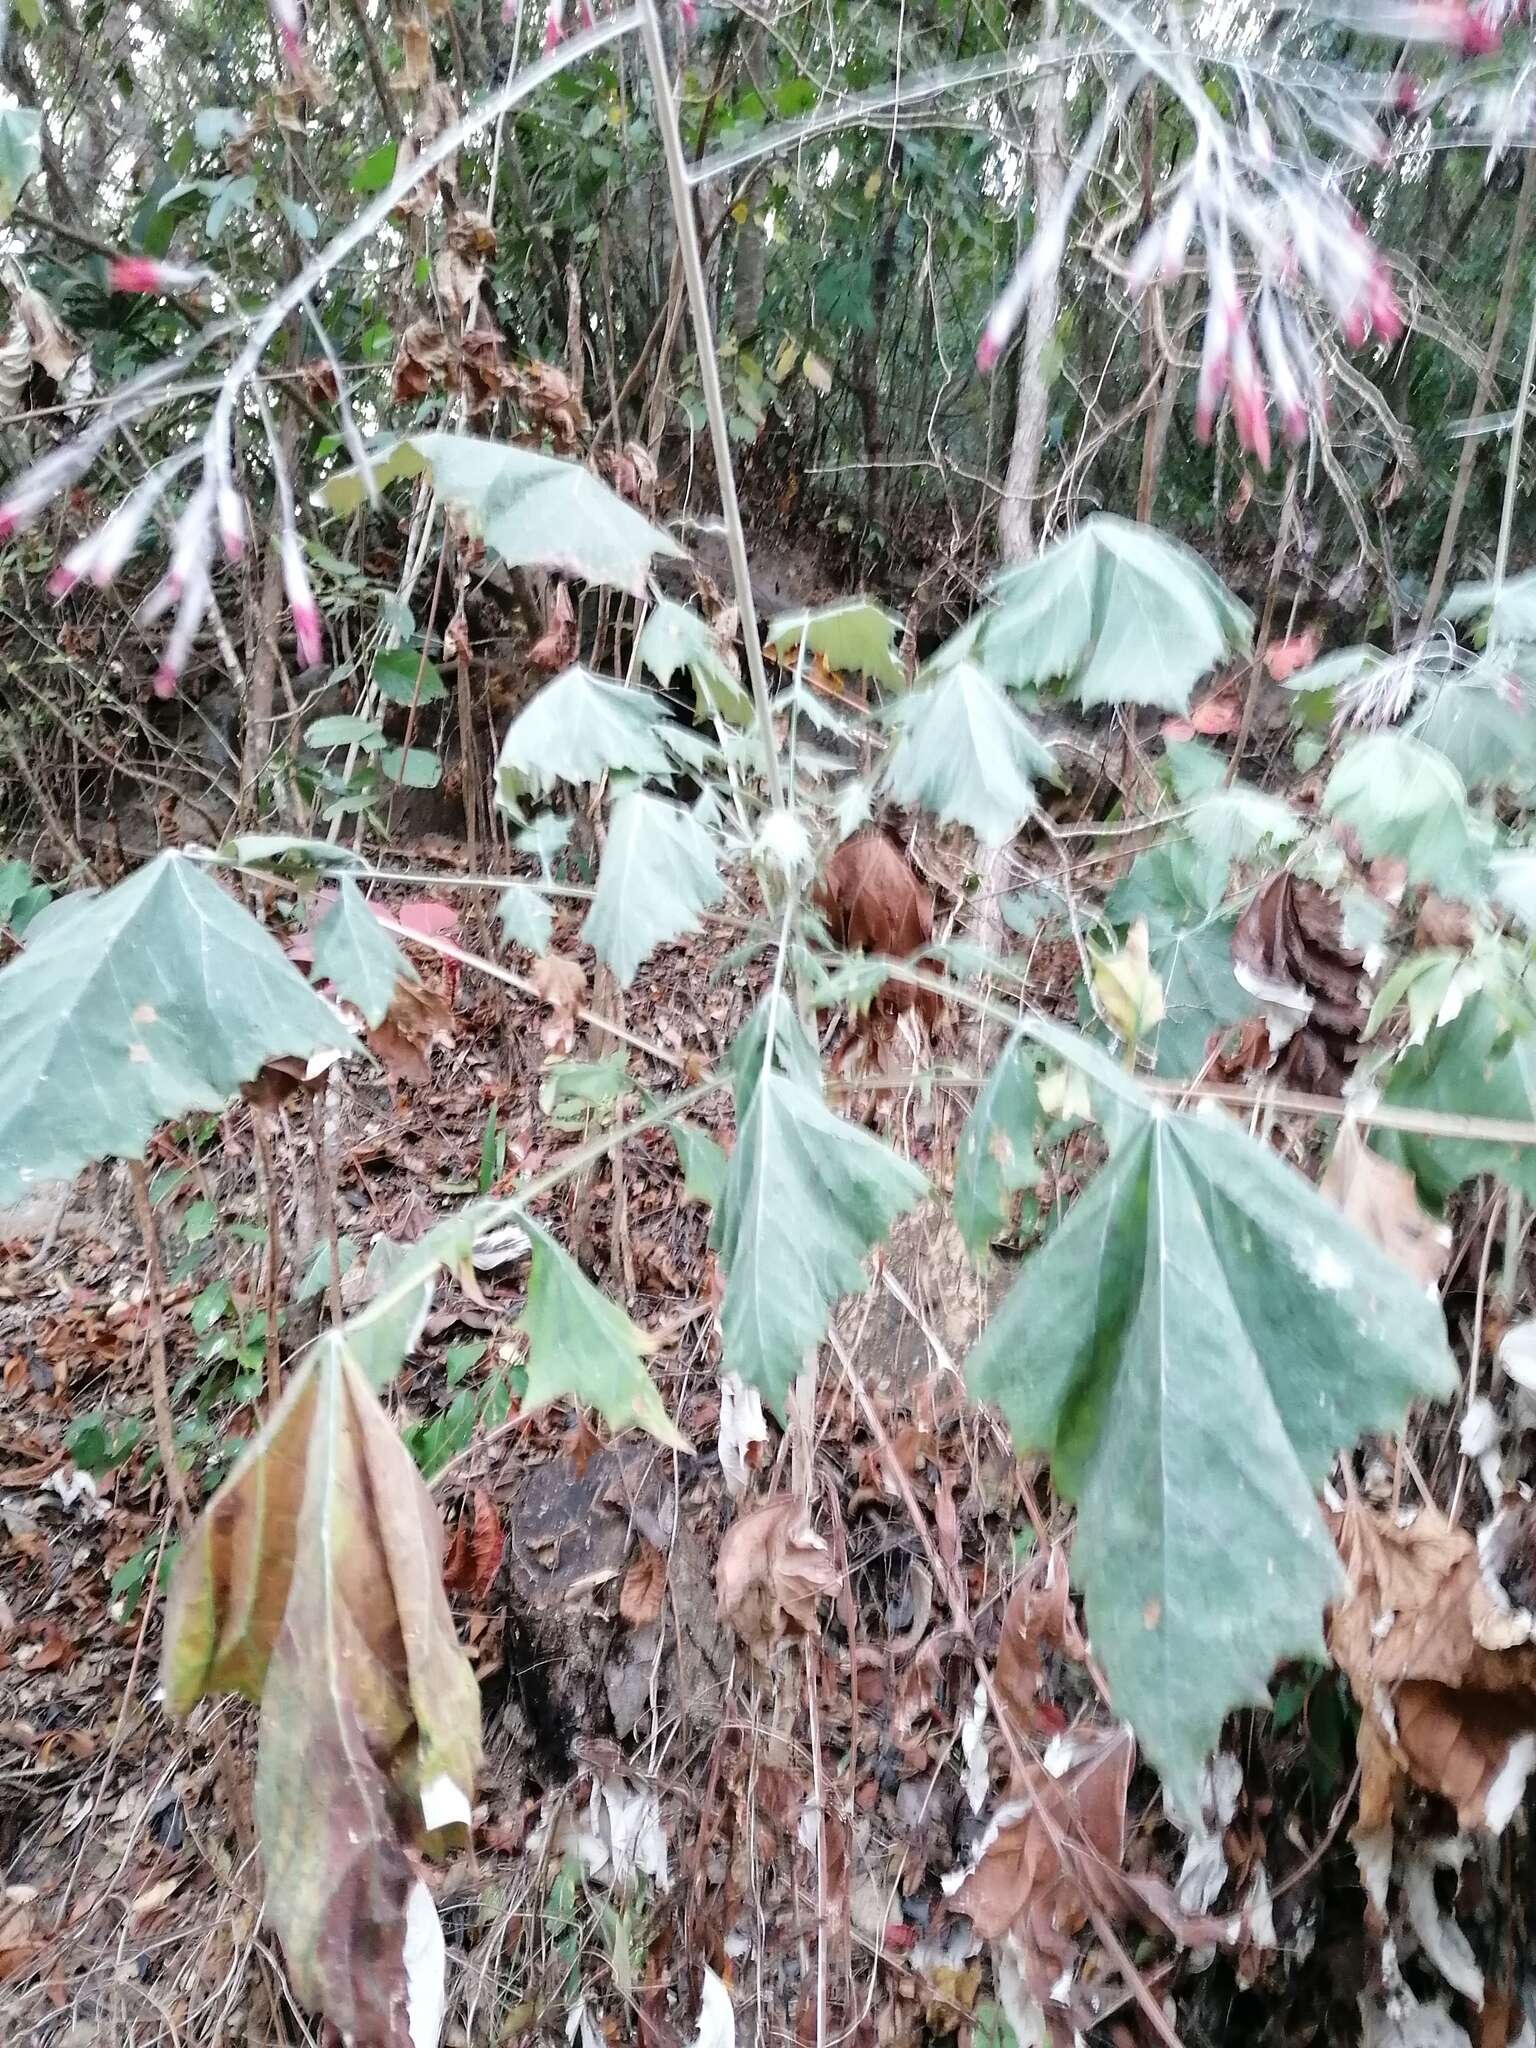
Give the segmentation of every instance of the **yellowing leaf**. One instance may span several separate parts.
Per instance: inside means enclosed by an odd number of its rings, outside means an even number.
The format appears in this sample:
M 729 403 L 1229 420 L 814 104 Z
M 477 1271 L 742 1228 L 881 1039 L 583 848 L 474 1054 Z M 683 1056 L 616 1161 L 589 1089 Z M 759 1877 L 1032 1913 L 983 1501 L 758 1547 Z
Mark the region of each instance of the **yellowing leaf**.
M 863 188 L 863 196 L 866 201 L 871 201 L 877 196 L 881 188 L 883 180 L 883 175 L 879 168 L 871 171 L 865 181 Z
M 793 369 L 800 352 L 800 344 L 798 338 L 791 335 L 784 338 L 775 357 L 771 372 L 773 382 L 781 382 Z
M 443 1942 L 431 1896 L 417 1874 L 412 1852 L 443 1845 L 466 1830 L 480 1752 L 478 1688 L 456 1639 L 441 1580 L 442 1537 L 433 1502 L 363 1373 L 339 1342 L 316 1350 L 292 1381 L 279 1409 L 204 1513 L 176 1569 L 167 1615 L 161 1677 L 170 1711 L 183 1714 L 205 1693 L 232 1689 L 262 1705 L 254 1808 L 265 1877 L 266 1917 L 280 1936 L 295 1992 L 359 2048 L 432 2048 L 442 2014 Z
M 823 395 L 829 394 L 832 388 L 832 371 L 825 361 L 807 349 L 802 360 L 802 374 L 815 391 Z
M 750 216 L 750 210 L 746 200 L 737 202 L 731 209 L 731 219 L 738 225 L 744 224 Z
M 1148 948 L 1148 928 L 1146 920 L 1139 917 L 1128 932 L 1125 945 L 1118 953 L 1096 956 L 1093 969 L 1093 984 L 1100 1004 L 1111 1025 L 1125 1043 L 1134 1045 L 1166 1015 L 1162 985 L 1150 966 Z

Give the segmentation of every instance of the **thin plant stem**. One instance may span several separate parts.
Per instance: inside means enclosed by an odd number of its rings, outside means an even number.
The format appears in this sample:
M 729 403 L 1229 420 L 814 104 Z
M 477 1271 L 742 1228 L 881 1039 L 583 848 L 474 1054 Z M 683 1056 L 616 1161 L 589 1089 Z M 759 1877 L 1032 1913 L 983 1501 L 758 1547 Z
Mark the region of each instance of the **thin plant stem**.
M 701 382 L 708 418 L 722 511 L 763 756 L 764 780 L 774 810 L 784 808 L 785 796 L 774 737 L 771 707 L 752 590 L 746 543 L 732 465 L 728 424 L 715 349 L 699 240 L 693 212 L 687 163 L 654 0 L 642 0 L 640 24 L 667 167 L 673 213 L 698 354 Z
M 314 1168 L 329 1250 L 329 1270 L 327 1276 L 327 1298 L 333 1321 L 338 1327 L 345 1319 L 340 1289 L 339 1236 L 335 1213 L 335 1187 L 326 1139 L 325 1122 L 328 1089 L 318 1089 L 309 1098 L 309 1119 Z
M 278 1283 L 281 1254 L 280 1205 L 278 1184 L 267 1111 L 252 1107 L 253 1139 L 259 1163 L 265 1200 L 267 1241 L 263 1280 L 265 1325 L 264 1334 L 264 1382 L 269 1411 L 276 1407 L 281 1392 L 280 1361 L 278 1334 Z
M 145 1166 L 140 1159 L 128 1161 L 128 1174 L 146 1262 L 145 1304 L 147 1308 L 151 1389 L 158 1448 L 168 1494 L 183 1536 L 190 1530 L 192 1518 L 184 1481 L 177 1459 L 169 1386 L 164 1314 L 164 1274 Z

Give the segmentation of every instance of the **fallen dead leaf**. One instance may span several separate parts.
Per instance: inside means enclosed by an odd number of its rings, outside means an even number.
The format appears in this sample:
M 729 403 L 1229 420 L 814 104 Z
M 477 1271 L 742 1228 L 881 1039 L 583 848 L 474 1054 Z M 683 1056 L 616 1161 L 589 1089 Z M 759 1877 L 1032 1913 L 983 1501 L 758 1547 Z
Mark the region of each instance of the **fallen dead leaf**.
M 470 1505 L 460 1515 L 444 1564 L 443 1581 L 448 1590 L 465 1596 L 478 1603 L 486 1599 L 501 1563 L 506 1539 L 494 1502 L 482 1488 L 475 1488 Z
M 411 323 L 401 336 L 391 374 L 393 396 L 396 402 L 406 402 L 421 398 L 447 382 L 454 357 L 453 346 L 437 323 L 423 319 Z
M 816 899 L 835 945 L 844 950 L 869 951 L 902 959 L 917 955 L 933 936 L 933 908 L 931 896 L 923 889 L 906 858 L 881 829 L 870 826 L 841 843 L 831 858 L 816 889 Z M 892 990 L 907 996 L 916 992 Z
M 1362 1710 L 1358 1746 L 1362 1769 L 1359 1828 L 1368 1831 L 1389 1825 L 1397 1789 L 1405 1778 L 1446 1799 L 1456 1810 L 1459 1826 L 1500 1832 L 1520 1803 L 1536 1754 L 1536 1645 L 1528 1640 L 1529 1618 L 1506 1611 L 1484 1580 L 1475 1540 L 1432 1507 L 1423 1507 L 1406 1526 L 1361 1504 L 1335 1517 L 1335 1537 L 1350 1580 L 1349 1591 L 1328 1616 L 1328 1643 Z
M 722 1540 L 716 1571 L 716 1588 L 720 1618 L 730 1621 L 756 1655 L 765 1656 L 791 1626 L 810 1636 L 819 1633 L 818 1601 L 834 1593 L 841 1581 L 826 1544 L 814 1531 L 801 1498 L 786 1494 L 737 1519 Z
M 578 1010 L 585 1002 L 587 991 L 586 974 L 580 963 L 569 956 L 549 952 L 534 962 L 530 976 L 535 991 L 552 1012 L 541 1027 L 542 1042 L 547 1051 L 560 1055 L 568 1054 L 574 1045 Z
M 430 1085 L 430 1051 L 433 1045 L 450 1045 L 453 1035 L 453 1013 L 444 995 L 420 983 L 410 983 L 398 981 L 390 1008 L 379 1025 L 369 1028 L 366 1039 L 390 1077 L 424 1087 Z
M 666 1584 L 666 1559 L 654 1545 L 642 1539 L 637 1554 L 627 1569 L 620 1587 L 619 1610 L 621 1619 L 632 1629 L 648 1628 L 661 1614 Z
M 1349 1221 L 1424 1287 L 1433 1292 L 1448 1260 L 1453 1237 L 1449 1225 L 1431 1215 L 1419 1202 L 1413 1174 L 1369 1149 L 1358 1124 L 1344 1123 L 1320 1185 L 1321 1191 L 1337 1204 Z
M 999 1700 L 1019 1736 L 1029 1740 L 1062 1732 L 1067 1718 L 1055 1703 L 1041 1698 L 1046 1649 L 1062 1652 L 1080 1662 L 1086 1653 L 1071 1604 L 1067 1563 L 1060 1547 L 1053 1545 L 1047 1552 L 1036 1551 L 1031 1567 L 1015 1586 L 1004 1616 L 995 1669 L 995 1682 Z

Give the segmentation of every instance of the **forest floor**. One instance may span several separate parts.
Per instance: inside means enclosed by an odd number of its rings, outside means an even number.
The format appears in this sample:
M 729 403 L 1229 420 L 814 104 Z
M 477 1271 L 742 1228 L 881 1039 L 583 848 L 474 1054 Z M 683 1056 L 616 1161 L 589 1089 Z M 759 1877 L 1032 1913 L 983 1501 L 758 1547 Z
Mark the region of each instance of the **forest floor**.
M 1012 1259 L 979 1276 L 934 1208 L 909 1218 L 835 1322 L 791 1489 L 792 1440 L 720 1375 L 713 1257 L 672 1136 L 653 1128 L 546 1200 L 543 1216 L 587 1271 L 658 1339 L 652 1369 L 691 1456 L 632 1434 L 607 1443 L 568 1408 L 520 1412 L 524 1264 L 514 1244 L 442 1290 L 394 1400 L 442 1509 L 456 1618 L 481 1682 L 486 1755 L 473 1853 L 430 1872 L 450 1944 L 448 2043 L 693 2041 L 701 1963 L 731 1988 L 741 2041 L 1003 2044 L 1030 2003 L 1017 1979 L 1018 1939 L 1061 1971 L 1081 2037 L 1116 2044 L 1354 2042 L 1382 1945 L 1349 1836 L 1357 1785 L 1349 1688 L 1322 1666 L 1281 1672 L 1274 1713 L 1233 1717 L 1204 1837 L 1177 1827 L 1109 1712 L 1065 1587 L 1071 1514 L 990 1413 L 964 1401 L 959 1366 Z M 58 1214 L 16 1218 L 0 1252 L 0 1998 L 7 2044 L 280 2042 L 314 2039 L 261 1924 L 250 1800 L 254 1713 L 228 1701 L 171 1724 L 156 1701 L 162 1578 L 177 1531 L 151 1448 L 145 1263 L 119 1170 L 97 1169 Z M 321 1152 L 302 1107 L 283 1110 L 275 1190 L 280 1252 L 299 1319 L 322 1309 L 330 1254 L 318 1219 L 334 1196 L 344 1308 L 357 1304 L 373 1239 L 413 1240 L 450 1207 L 543 1170 L 642 1097 L 719 1064 L 759 990 L 728 958 L 735 934 L 716 928 L 656 954 L 620 1006 L 610 985 L 582 997 L 646 1050 L 575 1014 L 422 953 L 436 1033 L 333 1092 Z M 248 1110 L 163 1135 L 152 1161 L 176 1409 L 200 1487 L 229 1467 L 261 1404 L 269 1214 Z M 975 1055 L 973 1024 L 908 1015 L 843 1060 L 843 1104 L 944 1179 L 969 1098 L 910 1078 L 926 1061 Z M 1114 1884 L 1084 1897 L 1037 1832 L 1016 1830 L 956 1901 L 1011 1772 L 977 1669 L 992 1672 L 1090 1817 L 1102 1807 Z M 974 913 L 956 846 L 909 838 L 915 872 L 954 919 Z M 1516 2041 L 1516 1925 L 1488 1910 L 1511 1962 L 1482 2004 L 1478 2048 Z M 1029 957 L 1032 1000 L 1070 1015 L 1077 953 L 1044 944 Z M 482 913 L 449 872 L 411 896 L 478 948 Z M 1429 1914 L 1403 1946 L 1427 1994 L 1455 1985 Z M 1453 1331 L 1475 1287 L 1476 1218 L 1463 1218 L 1446 1288 Z M 1388 1457 L 1362 1462 L 1365 1495 L 1385 1509 L 1400 1480 Z M 754 1535 L 727 1585 L 721 1545 L 768 1502 Z M 1085 1169 L 1070 1145 L 1048 1169 L 1064 1185 Z M 563 912 L 553 950 L 589 961 Z M 809 1497 L 815 1533 L 779 1509 Z M 554 1077 L 551 1048 L 583 1064 Z

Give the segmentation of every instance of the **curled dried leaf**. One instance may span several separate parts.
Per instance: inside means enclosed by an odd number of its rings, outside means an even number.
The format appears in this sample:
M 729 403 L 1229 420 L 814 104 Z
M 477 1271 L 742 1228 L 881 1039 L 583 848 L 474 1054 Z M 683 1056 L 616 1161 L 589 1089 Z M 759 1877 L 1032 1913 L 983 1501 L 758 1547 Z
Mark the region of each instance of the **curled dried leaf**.
M 530 977 L 537 994 L 549 1007 L 551 1013 L 542 1026 L 541 1035 L 546 1050 L 558 1054 L 568 1053 L 574 1045 L 578 1011 L 585 1003 L 587 992 L 586 974 L 580 963 L 569 956 L 548 953 L 535 960 Z
M 1342 1128 L 1319 1188 L 1339 1206 L 1350 1221 L 1425 1287 L 1433 1292 L 1448 1259 L 1452 1240 L 1449 1225 L 1431 1215 L 1419 1201 L 1413 1174 L 1369 1149 L 1358 1126 L 1349 1122 Z
M 392 1002 L 382 1021 L 367 1032 L 369 1046 L 392 1078 L 424 1087 L 430 1083 L 430 1050 L 435 1045 L 450 1045 L 453 1037 L 453 1012 L 445 995 L 420 983 L 411 983 L 398 981 Z
M 1459 1825 L 1501 1831 L 1518 1806 L 1536 1755 L 1536 1648 L 1512 1617 L 1484 1579 L 1474 1539 L 1427 1505 L 1404 1527 L 1392 1516 L 1356 1505 L 1335 1520 L 1335 1536 L 1350 1579 L 1349 1594 L 1331 1610 L 1328 1643 L 1362 1710 L 1360 1828 L 1369 1831 L 1389 1823 L 1397 1787 L 1407 1778 L 1455 1807 Z
M 396 2048 L 437 2038 L 422 2017 L 442 2005 L 443 1942 L 431 1896 L 416 1871 L 415 1852 L 465 1837 L 480 1751 L 478 1689 L 453 1630 L 441 1579 L 441 1532 L 430 1497 L 365 1376 L 339 1342 L 313 1352 L 270 1421 L 203 1515 L 177 1565 L 167 1611 L 162 1675 L 168 1707 L 180 1715 L 208 1692 L 236 1691 L 262 1706 L 255 1807 L 265 1879 L 266 1914 L 282 1942 L 295 1992 L 361 2048 Z
M 443 1579 L 448 1590 L 478 1602 L 486 1599 L 501 1563 L 507 1541 L 495 1504 L 484 1489 L 476 1487 L 469 1505 L 461 1513 L 444 1564 Z
M 579 633 L 575 608 L 568 583 L 556 581 L 552 584 L 543 633 L 528 649 L 528 661 L 534 666 L 552 673 L 568 668 L 576 659 L 579 651 Z
M 738 1519 L 723 1539 L 716 1570 L 716 1588 L 720 1615 L 731 1622 L 756 1655 L 765 1657 L 791 1626 L 807 1635 L 819 1634 L 818 1602 L 835 1591 L 841 1581 L 827 1546 L 812 1527 L 803 1501 L 794 1495 L 777 1498 Z
M 445 384 L 449 376 L 454 354 L 452 346 L 437 323 L 424 319 L 412 322 L 401 337 L 392 369 L 392 395 L 398 403 L 414 400 Z
M 619 1611 L 621 1619 L 630 1627 L 636 1629 L 647 1627 L 657 1620 L 662 1610 L 667 1574 L 665 1557 L 654 1545 L 643 1539 L 636 1556 L 626 1571 L 619 1593 Z

